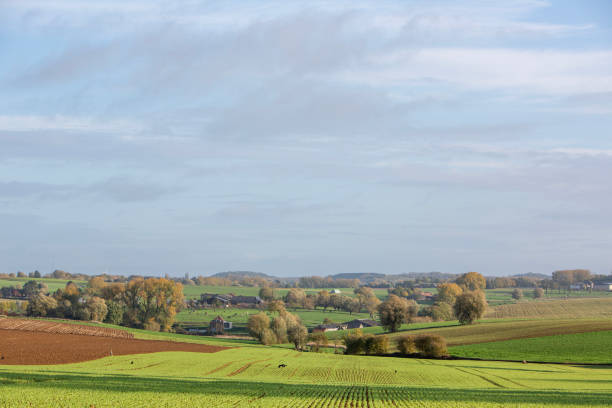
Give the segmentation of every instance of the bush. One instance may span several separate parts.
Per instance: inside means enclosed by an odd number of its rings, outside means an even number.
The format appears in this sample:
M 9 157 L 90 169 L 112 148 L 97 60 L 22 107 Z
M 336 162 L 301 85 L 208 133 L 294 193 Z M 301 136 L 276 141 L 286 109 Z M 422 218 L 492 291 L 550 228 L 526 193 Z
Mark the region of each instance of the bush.
M 261 336 L 261 340 L 260 338 L 261 343 L 265 345 L 276 344 L 278 343 L 278 339 L 274 331 L 268 328 L 266 328 L 262 331 Z
M 418 350 L 425 356 L 430 357 L 441 357 L 447 355 L 447 347 L 446 342 L 444 338 L 438 335 L 421 335 L 416 337 L 415 341 L 415 345 Z
M 309 337 L 309 341 L 315 344 L 311 346 L 311 351 L 315 351 L 316 352 L 320 351 L 320 347 L 328 344 L 328 339 L 326 335 L 322 332 L 315 332 L 317 333 L 312 333 Z
M 516 300 L 520 300 L 523 296 L 523 293 L 521 289 L 517 288 L 513 290 L 512 294 L 512 298 Z
M 371 335 L 364 336 L 363 341 L 366 354 L 371 355 L 379 355 L 386 354 L 388 350 L 389 341 L 387 335 L 379 335 L 377 336 L 369 334 Z
M 159 332 L 161 328 L 161 325 L 156 321 L 152 319 L 151 319 L 145 323 L 143 327 L 146 330 L 152 331 Z
M 343 341 L 346 347 L 345 354 L 359 354 L 365 352 L 365 345 L 363 336 L 362 331 L 358 329 L 353 332 L 349 334 L 344 336 Z
M 416 337 L 412 335 L 403 335 L 398 337 L 396 341 L 397 343 L 397 347 L 402 355 L 408 355 L 417 353 L 417 349 L 415 339 L 416 341 Z
M 544 290 L 541 288 L 535 288 L 533 292 L 533 298 L 537 299 L 538 298 L 542 298 L 544 294 Z
M 448 303 L 444 302 L 438 302 L 427 309 L 427 315 L 431 317 L 435 321 L 446 321 L 451 320 L 454 318 L 452 306 Z

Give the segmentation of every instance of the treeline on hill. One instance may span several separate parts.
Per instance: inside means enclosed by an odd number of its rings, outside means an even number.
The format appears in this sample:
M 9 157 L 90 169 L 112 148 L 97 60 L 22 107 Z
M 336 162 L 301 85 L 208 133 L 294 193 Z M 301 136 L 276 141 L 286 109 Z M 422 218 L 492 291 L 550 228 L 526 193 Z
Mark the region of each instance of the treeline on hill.
M 87 287 L 81 288 L 70 281 L 65 287 L 50 294 L 45 284 L 34 281 L 27 282 L 23 287 L 28 289 L 28 302 L 26 311 L 28 316 L 43 317 L 53 317 L 80 320 L 91 320 L 146 329 L 156 331 L 170 331 L 177 311 L 182 307 L 184 299 L 182 285 L 173 281 L 162 278 L 135 278 L 125 283 L 116 282 L 112 283 L 105 282 L 102 277 L 93 277 L 88 282 Z
M 301 288 L 291 288 L 282 299 L 276 299 L 274 288 L 268 287 L 262 287 L 259 292 L 259 297 L 269 304 L 275 302 L 281 306 L 295 309 L 300 308 L 314 310 L 319 307 L 326 311 L 327 309 L 344 311 L 350 314 L 365 311 L 369 313 L 371 317 L 376 313 L 378 306 L 381 302 L 370 287 L 358 287 L 353 290 L 355 297 L 351 297 L 322 290 L 315 294 L 308 294 Z

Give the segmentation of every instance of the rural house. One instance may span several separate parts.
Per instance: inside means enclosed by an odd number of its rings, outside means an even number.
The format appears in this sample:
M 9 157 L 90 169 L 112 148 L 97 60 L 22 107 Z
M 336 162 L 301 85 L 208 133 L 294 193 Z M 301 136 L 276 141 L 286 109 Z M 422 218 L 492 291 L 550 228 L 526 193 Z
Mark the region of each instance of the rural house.
M 231 305 L 252 306 L 250 307 L 259 305 L 263 303 L 263 300 L 258 296 L 234 296 L 230 298 Z
M 356 319 L 342 324 L 348 329 L 353 329 L 378 326 L 380 325 L 379 323 L 373 320 L 367 319 Z
M 211 294 L 205 293 L 201 295 L 200 302 L 203 304 L 213 305 L 216 304 L 220 304 L 226 306 L 230 304 L 231 302 L 232 295 L 220 294 Z
M 220 316 L 218 316 L 210 322 L 209 329 L 209 334 L 213 335 L 216 334 L 223 334 L 225 330 L 233 329 L 232 328 L 232 322 L 226 321 Z
M 338 324 L 333 323 L 329 324 L 322 324 L 315 326 L 312 330 L 313 333 L 320 332 L 336 331 L 341 330 L 346 330 L 347 327 L 343 324 Z

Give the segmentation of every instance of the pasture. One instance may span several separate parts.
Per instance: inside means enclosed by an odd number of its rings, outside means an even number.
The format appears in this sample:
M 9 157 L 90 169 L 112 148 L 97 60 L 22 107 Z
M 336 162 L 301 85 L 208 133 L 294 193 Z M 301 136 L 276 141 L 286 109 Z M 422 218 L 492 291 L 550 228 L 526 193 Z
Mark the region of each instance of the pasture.
M 612 355 L 610 351 L 612 347 L 612 331 L 599 331 L 581 333 L 556 335 L 476 344 L 451 347 L 449 351 L 454 356 L 488 359 L 540 361 L 551 362 L 579 363 L 612 364 Z
M 48 287 L 50 291 L 54 291 L 58 289 L 63 289 L 70 280 L 43 278 L 15 277 L 17 278 L 8 278 L 10 279 L 2 278 L 0 280 L 0 287 L 15 286 L 22 286 L 27 282 L 33 280 L 37 282 L 45 283 Z M 85 286 L 88 282 L 84 281 L 75 280 L 71 282 L 73 282 L 79 286 Z
M 260 312 L 262 310 L 256 309 L 226 308 L 220 308 L 216 309 L 190 310 L 185 309 L 178 313 L 177 312 L 176 321 L 183 324 L 190 324 L 195 325 L 200 324 L 207 325 L 214 317 L 219 316 L 239 327 L 245 327 L 249 316 Z M 324 311 L 321 309 L 314 310 L 300 309 L 290 309 L 290 312 L 299 316 L 305 326 L 312 327 L 322 323 L 326 317 L 337 323 L 341 323 L 347 321 L 360 318 L 369 318 L 369 313 L 355 313 L 349 314 L 348 312 L 327 310 L 329 311 Z M 276 315 L 276 313 L 265 312 L 270 316 Z
M 492 308 L 489 308 L 485 314 L 485 318 L 575 318 L 599 317 L 604 318 L 608 318 L 612 317 L 612 297 L 603 297 L 599 298 L 580 298 L 558 299 L 548 299 L 526 302 L 521 301 L 516 303 L 497 306 Z
M 35 406 L 48 407 L 73 406 L 117 407 L 157 406 L 172 407 L 198 406 L 221 407 L 406 407 L 411 406 L 434 407 L 587 407 L 603 407 L 612 404 L 612 369 L 563 366 L 489 362 L 427 360 L 306 353 L 273 347 L 247 346 L 209 354 L 181 352 L 168 352 L 108 357 L 93 361 L 57 366 L 0 366 L 0 405 L 7 407 Z M 283 369 L 277 366 L 282 363 L 287 364 Z
M 405 330 L 388 335 L 392 338 L 405 334 L 438 334 L 445 338 L 449 346 L 455 346 L 471 344 L 503 341 L 517 339 L 566 334 L 612 330 L 612 319 L 566 319 L 524 320 L 498 319 L 500 320 L 486 320 L 470 325 L 460 325 L 456 322 L 445 322 L 445 327 L 422 328 L 410 326 Z

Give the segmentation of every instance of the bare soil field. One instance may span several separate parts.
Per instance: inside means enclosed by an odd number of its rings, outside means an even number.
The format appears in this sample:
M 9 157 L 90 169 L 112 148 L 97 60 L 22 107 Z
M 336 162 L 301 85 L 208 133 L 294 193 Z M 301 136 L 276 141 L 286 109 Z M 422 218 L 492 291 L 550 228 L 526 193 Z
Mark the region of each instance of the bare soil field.
M 54 333 L 61 334 L 73 334 L 104 337 L 125 338 L 134 338 L 133 334 L 124 330 L 104 327 L 89 326 L 85 325 L 63 323 L 52 321 L 29 319 L 24 319 L 4 318 L 0 320 L 0 329 L 25 331 Z
M 34 365 L 74 363 L 97 359 L 112 355 L 116 356 L 121 355 L 153 353 L 167 351 L 182 351 L 206 353 L 212 353 L 226 349 L 227 347 L 212 346 L 199 344 L 168 341 L 147 340 L 83 335 L 0 329 L 0 365 Z

